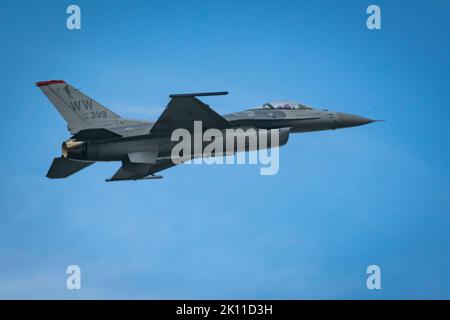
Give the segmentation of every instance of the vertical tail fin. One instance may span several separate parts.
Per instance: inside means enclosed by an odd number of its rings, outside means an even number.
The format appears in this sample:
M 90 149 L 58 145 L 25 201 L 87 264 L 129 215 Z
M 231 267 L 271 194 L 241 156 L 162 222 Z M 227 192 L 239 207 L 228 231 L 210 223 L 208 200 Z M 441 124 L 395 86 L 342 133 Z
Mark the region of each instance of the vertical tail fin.
M 52 80 L 48 81 L 38 82 L 36 84 L 47 97 L 61 115 L 67 122 L 69 131 L 74 134 L 83 129 L 98 128 L 112 120 L 120 118 L 120 116 L 116 114 L 69 84 L 62 80 Z

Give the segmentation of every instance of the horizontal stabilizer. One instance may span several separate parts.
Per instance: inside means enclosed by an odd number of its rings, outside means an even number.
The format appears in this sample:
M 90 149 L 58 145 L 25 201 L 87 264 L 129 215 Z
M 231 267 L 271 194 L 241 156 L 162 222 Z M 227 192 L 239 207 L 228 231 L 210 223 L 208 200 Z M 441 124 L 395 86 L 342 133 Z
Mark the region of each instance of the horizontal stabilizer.
M 52 179 L 59 178 L 64 178 L 69 176 L 85 168 L 94 163 L 90 161 L 83 161 L 75 160 L 64 158 L 54 158 L 51 166 L 47 173 L 47 177 Z
M 81 130 L 71 137 L 71 139 L 81 140 L 86 141 L 91 141 L 107 139 L 119 138 L 122 137 L 122 136 L 107 129 L 103 128 L 97 128 L 93 129 L 87 129 Z

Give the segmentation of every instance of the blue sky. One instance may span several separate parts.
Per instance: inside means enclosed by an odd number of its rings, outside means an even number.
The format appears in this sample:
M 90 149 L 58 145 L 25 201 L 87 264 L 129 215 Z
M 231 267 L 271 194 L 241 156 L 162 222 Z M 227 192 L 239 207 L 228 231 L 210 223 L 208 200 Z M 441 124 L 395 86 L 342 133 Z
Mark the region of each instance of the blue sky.
M 82 12 L 82 30 L 66 30 L 66 8 L 72 1 L 0 1 L 0 84 L 2 95 L 0 133 L 3 151 L 0 163 L 0 298 L 191 298 L 288 298 L 356 298 L 360 299 L 397 298 L 450 298 L 450 180 L 449 170 L 450 62 L 450 4 L 442 1 L 76 1 Z M 291 99 L 315 106 L 388 121 L 350 129 L 292 135 L 288 144 L 280 150 L 280 172 L 274 176 L 260 176 L 258 166 L 180 166 L 164 172 L 162 180 L 114 183 L 103 182 L 117 170 L 119 163 L 98 163 L 66 180 L 50 180 L 44 177 L 53 157 L 60 155 L 60 143 L 69 136 L 64 121 L 33 83 L 51 79 L 64 79 L 123 116 L 155 120 L 168 101 L 169 93 L 229 89 L 230 96 L 203 99 L 220 113 L 227 113 L 279 99 Z M 372 32 L 365 27 L 367 6 L 374 2 L 382 8 L 382 30 Z M 65 287 L 67 265 L 78 264 L 82 271 L 82 291 L 69 291 Z M 367 290 L 365 268 L 373 263 L 382 267 L 382 290 Z

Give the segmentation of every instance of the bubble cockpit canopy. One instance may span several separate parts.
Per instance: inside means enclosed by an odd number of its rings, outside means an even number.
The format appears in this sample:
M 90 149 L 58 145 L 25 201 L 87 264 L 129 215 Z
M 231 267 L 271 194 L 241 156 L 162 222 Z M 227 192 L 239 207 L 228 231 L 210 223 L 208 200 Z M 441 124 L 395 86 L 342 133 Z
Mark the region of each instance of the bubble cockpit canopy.
M 276 102 L 265 103 L 265 104 L 261 106 L 261 108 L 268 109 L 273 109 L 292 110 L 312 109 L 314 108 L 309 107 L 293 101 L 274 101 Z

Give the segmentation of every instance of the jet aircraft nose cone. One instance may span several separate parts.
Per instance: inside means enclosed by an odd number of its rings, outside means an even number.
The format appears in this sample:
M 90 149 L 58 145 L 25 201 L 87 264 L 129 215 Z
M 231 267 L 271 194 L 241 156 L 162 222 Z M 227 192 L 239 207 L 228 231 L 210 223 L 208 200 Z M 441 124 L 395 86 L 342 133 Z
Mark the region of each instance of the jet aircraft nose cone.
M 349 127 L 358 126 L 374 122 L 374 120 L 355 115 L 344 113 L 337 113 L 337 116 L 336 116 L 339 127 Z

